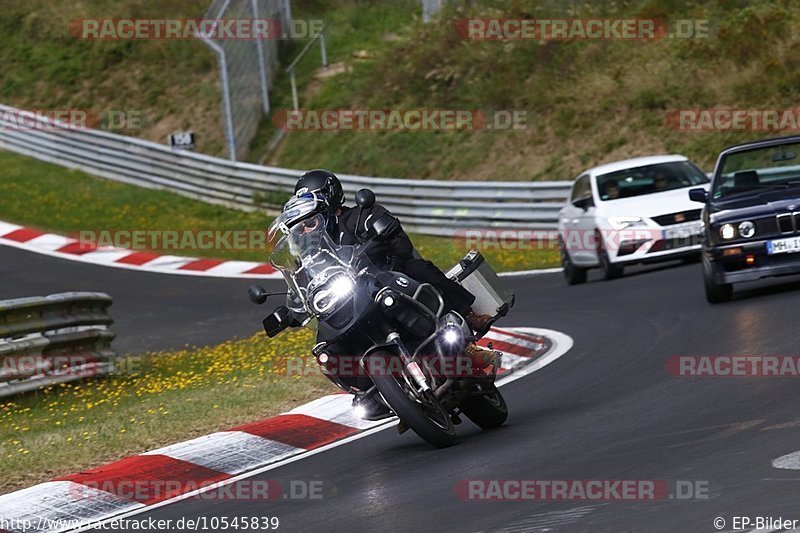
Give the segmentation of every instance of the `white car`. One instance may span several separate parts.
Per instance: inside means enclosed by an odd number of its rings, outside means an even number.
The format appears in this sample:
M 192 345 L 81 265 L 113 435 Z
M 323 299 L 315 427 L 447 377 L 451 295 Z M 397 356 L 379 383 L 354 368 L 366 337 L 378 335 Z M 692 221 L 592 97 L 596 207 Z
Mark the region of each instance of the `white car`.
M 689 199 L 688 189 L 700 187 L 708 189 L 709 177 L 685 157 L 680 155 L 666 155 L 636 158 L 602 165 L 586 170 L 574 181 L 569 198 L 559 214 L 558 236 L 564 274 L 569 284 L 585 283 L 588 269 L 600 267 L 606 280 L 621 276 L 626 265 L 682 258 L 693 260 L 699 256 L 702 227 L 700 206 Z

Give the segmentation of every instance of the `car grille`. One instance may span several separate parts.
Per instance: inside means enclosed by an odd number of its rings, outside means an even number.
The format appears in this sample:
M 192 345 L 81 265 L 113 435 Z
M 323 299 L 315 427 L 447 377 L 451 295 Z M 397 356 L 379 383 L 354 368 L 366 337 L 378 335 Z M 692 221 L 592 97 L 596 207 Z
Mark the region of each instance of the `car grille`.
M 777 225 L 780 232 L 784 234 L 793 233 L 800 230 L 800 213 L 796 212 L 792 213 L 781 214 L 776 216 Z
M 689 247 L 700 244 L 702 238 L 699 235 L 685 238 L 673 238 L 656 241 L 647 253 L 652 253 L 673 250 Z
M 753 219 L 756 231 L 755 238 L 763 238 L 771 236 L 777 236 L 791 234 L 800 231 L 800 213 L 788 213 L 775 216 L 764 217 L 757 219 Z
M 756 237 L 766 235 L 776 234 L 779 233 L 779 227 L 778 222 L 776 217 L 769 217 L 765 218 L 757 219 L 753 221 L 756 229 Z
M 653 217 L 653 220 L 658 224 L 662 226 L 667 226 L 692 221 L 700 220 L 701 213 L 701 209 L 694 210 L 690 210 Z

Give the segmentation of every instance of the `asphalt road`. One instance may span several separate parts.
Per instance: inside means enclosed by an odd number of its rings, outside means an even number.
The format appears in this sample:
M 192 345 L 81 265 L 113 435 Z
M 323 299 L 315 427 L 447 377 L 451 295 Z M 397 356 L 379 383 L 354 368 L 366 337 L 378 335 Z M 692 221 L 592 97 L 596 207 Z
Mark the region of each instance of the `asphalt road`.
M 247 287 L 255 281 L 274 291 L 284 290 L 285 284 L 279 280 L 252 280 L 161 274 L 101 266 L 44 256 L 15 248 L 0 246 L 0 300 L 20 297 L 45 295 L 69 291 L 98 291 L 110 294 L 115 299 L 110 311 L 115 321 L 113 328 L 118 335 L 112 346 L 120 353 L 141 352 L 150 350 L 179 348 L 185 345 L 211 345 L 235 337 L 249 336 L 260 330 L 260 322 L 267 309 L 248 302 Z
M 410 432 L 399 436 L 389 429 L 258 475 L 256 479 L 323 482 L 323 499 L 308 501 L 231 501 L 183 500 L 136 517 L 162 518 L 277 516 L 283 531 L 609 531 L 716 531 L 712 520 L 722 517 L 731 531 L 733 516 L 777 516 L 800 519 L 800 480 L 796 471 L 777 470 L 769 463 L 776 457 L 800 449 L 800 399 L 795 378 L 691 378 L 670 376 L 665 369 L 666 358 L 675 355 L 793 355 L 799 352 L 795 333 L 800 286 L 795 278 L 765 282 L 736 292 L 734 302 L 712 307 L 705 302 L 698 264 L 640 269 L 619 280 L 567 287 L 559 274 L 507 279 L 517 292 L 517 305 L 503 324 L 561 330 L 574 338 L 574 349 L 553 364 L 503 388 L 511 413 L 506 426 L 483 433 L 466 421 L 459 429 L 460 440 L 452 449 L 434 450 Z M 247 303 L 244 291 L 248 282 L 138 274 L 54 260 L 0 247 L 0 296 L 49 293 L 69 289 L 103 290 L 113 294 L 120 335 L 137 334 L 136 342 L 120 338 L 130 349 L 156 344 L 166 333 L 177 339 L 210 341 L 252 332 L 261 312 Z M 687 481 L 709 486 L 708 499 L 598 502 L 564 501 L 463 502 L 453 490 L 464 479 L 578 479 Z

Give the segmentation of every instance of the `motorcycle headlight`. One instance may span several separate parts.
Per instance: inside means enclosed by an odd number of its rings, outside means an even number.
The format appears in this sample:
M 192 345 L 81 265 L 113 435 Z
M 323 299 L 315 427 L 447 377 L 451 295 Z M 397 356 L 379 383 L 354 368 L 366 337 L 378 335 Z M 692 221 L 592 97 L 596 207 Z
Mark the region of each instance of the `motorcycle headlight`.
M 352 293 L 355 286 L 354 280 L 345 274 L 340 274 L 333 277 L 316 291 L 313 297 L 312 304 L 314 311 L 320 314 L 324 314 L 336 305 L 335 304 Z
M 618 231 L 633 227 L 646 226 L 646 224 L 641 217 L 608 217 L 608 222 L 612 229 Z
M 725 224 L 720 227 L 719 233 L 722 239 L 727 240 L 733 239 L 736 235 L 736 231 L 733 225 L 729 224 Z

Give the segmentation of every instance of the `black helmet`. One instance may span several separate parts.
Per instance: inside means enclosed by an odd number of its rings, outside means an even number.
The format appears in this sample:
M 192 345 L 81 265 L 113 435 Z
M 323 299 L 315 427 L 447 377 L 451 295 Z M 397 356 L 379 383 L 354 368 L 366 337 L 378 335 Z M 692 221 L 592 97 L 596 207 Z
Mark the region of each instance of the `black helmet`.
M 313 192 L 322 197 L 328 205 L 331 210 L 334 211 L 343 205 L 345 200 L 343 189 L 339 178 L 333 173 L 327 170 L 321 169 L 316 169 L 308 171 L 302 175 L 296 184 L 295 189 L 295 195 L 299 192 Z

